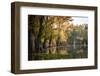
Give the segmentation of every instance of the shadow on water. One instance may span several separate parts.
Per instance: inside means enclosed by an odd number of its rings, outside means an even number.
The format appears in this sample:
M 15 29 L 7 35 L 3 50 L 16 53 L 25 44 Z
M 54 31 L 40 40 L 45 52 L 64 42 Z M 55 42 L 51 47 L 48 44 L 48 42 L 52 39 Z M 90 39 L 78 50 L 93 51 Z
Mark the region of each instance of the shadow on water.
M 70 59 L 83 58 L 87 58 L 88 56 L 87 57 L 88 53 L 87 46 L 75 46 L 77 47 L 70 46 L 64 47 L 66 46 L 60 46 L 58 47 L 50 47 L 45 49 L 44 48 L 42 52 L 38 53 L 33 53 L 32 56 L 32 60 L 46 60 L 59 59 Z

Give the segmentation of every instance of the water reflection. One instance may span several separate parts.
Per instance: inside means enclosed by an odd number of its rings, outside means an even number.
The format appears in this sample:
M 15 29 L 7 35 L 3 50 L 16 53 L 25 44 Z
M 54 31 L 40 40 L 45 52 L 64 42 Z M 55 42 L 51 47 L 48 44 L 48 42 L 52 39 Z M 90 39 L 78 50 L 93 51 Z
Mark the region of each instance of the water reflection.
M 71 46 L 67 47 L 63 46 L 58 46 L 60 47 L 51 47 L 44 49 L 44 51 L 40 53 L 33 53 L 32 58 L 34 60 L 45 60 L 58 59 L 69 59 L 82 58 L 87 58 L 88 53 L 87 48 L 86 46 L 80 46 L 82 47 L 79 46 L 75 47 L 75 48 Z

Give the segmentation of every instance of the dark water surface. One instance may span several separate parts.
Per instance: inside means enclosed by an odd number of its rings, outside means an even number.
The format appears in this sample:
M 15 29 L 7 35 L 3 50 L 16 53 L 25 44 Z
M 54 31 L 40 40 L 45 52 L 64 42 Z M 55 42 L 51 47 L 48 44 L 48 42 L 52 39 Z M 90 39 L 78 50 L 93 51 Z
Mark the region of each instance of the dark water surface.
M 32 60 L 47 60 L 60 59 L 70 59 L 83 58 L 87 58 L 88 57 L 88 53 L 87 46 L 80 46 L 82 47 L 79 46 L 75 47 L 71 46 L 67 47 L 63 46 L 58 46 L 60 47 L 50 47 L 46 49 L 45 48 L 42 52 L 38 53 L 32 53 Z

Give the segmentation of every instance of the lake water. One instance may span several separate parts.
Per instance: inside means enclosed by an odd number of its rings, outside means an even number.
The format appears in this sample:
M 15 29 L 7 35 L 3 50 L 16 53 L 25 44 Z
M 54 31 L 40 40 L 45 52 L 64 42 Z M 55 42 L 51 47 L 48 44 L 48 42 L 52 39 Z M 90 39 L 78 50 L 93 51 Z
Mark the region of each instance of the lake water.
M 80 46 L 82 47 L 79 46 L 75 47 L 71 46 L 67 47 L 63 46 L 58 46 L 60 47 L 53 47 L 45 49 L 44 50 L 43 52 L 39 53 L 33 53 L 32 56 L 32 60 L 47 60 L 60 59 L 75 59 L 78 58 L 76 59 L 81 58 L 87 58 L 88 56 L 88 51 L 86 46 Z

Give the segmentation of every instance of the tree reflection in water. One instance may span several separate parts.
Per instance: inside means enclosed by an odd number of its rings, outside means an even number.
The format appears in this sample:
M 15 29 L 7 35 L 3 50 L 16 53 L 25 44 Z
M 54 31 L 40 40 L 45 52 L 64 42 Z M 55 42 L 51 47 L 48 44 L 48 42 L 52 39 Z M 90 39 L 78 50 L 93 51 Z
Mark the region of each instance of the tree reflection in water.
M 33 53 L 32 56 L 32 60 L 46 60 L 59 59 L 70 59 L 83 58 L 87 58 L 88 53 L 87 48 L 86 46 L 80 46 L 82 47 L 79 46 L 75 47 L 75 48 L 71 46 L 67 47 L 61 46 L 57 47 L 50 47 L 42 50 L 45 50 L 39 53 Z

